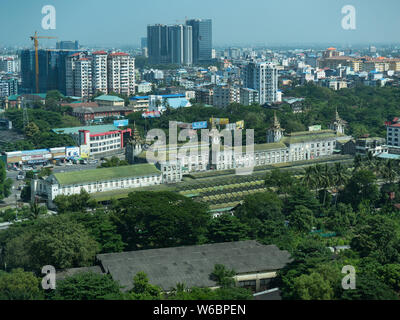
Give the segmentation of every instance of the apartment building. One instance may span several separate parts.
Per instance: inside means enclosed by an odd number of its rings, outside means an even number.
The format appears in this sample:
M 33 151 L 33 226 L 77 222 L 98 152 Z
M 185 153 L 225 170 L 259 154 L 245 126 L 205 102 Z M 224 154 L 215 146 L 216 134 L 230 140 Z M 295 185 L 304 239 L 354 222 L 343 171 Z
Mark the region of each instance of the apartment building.
M 103 51 L 97 51 L 92 53 L 92 84 L 93 90 L 92 88 L 93 93 L 100 91 L 105 94 L 109 93 L 108 92 L 107 74 L 107 52 Z
M 244 67 L 243 74 L 243 83 L 244 87 L 256 90 L 258 91 L 258 99 L 260 104 L 266 104 L 274 103 L 278 101 L 278 72 L 276 67 L 273 63 L 261 62 L 251 62 L 246 66 Z
M 121 52 L 116 52 L 108 55 L 107 61 L 108 75 L 108 92 L 114 92 L 127 95 L 128 96 L 135 94 L 135 82 L 134 63 L 134 59 L 129 54 Z
M 218 86 L 214 87 L 213 101 L 213 105 L 219 107 L 225 107 L 231 104 L 232 103 L 240 103 L 240 88 L 232 86 L 226 85 L 225 86 L 221 85 L 222 86 Z
M 94 94 L 99 91 L 106 94 L 110 92 L 114 92 L 124 94 L 128 96 L 135 93 L 135 88 L 134 59 L 126 53 L 119 52 L 108 54 L 104 51 L 96 51 L 92 53 L 81 52 L 73 54 L 67 57 L 66 62 L 66 95 L 84 98 L 89 98 Z
M 80 97 L 88 99 L 93 95 L 92 86 L 92 65 L 91 58 L 81 58 L 75 62 L 74 86 L 74 96 Z

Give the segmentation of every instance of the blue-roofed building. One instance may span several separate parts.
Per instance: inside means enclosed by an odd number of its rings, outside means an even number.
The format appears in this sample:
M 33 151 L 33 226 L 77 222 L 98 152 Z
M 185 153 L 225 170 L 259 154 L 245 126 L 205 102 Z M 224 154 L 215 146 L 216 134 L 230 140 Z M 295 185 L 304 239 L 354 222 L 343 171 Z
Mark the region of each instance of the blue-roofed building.
M 167 98 L 167 101 L 170 107 L 174 109 L 180 108 L 183 107 L 190 107 L 191 105 L 189 101 L 185 98 Z

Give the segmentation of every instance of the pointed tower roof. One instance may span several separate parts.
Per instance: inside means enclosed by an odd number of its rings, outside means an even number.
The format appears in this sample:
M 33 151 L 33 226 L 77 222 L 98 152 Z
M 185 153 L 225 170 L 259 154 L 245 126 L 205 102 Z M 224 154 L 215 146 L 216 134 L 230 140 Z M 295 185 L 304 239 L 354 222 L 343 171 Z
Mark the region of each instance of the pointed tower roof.
M 136 124 L 134 121 L 133 132 L 133 137 L 131 138 L 131 142 L 136 143 L 142 143 L 143 141 L 143 140 L 140 135 L 139 131 L 136 126 Z
M 340 118 L 337 107 L 336 106 L 335 112 L 335 116 L 334 123 L 340 123 L 344 124 L 347 123 L 346 121 Z
M 276 114 L 276 111 L 274 111 L 274 118 L 272 128 L 271 126 L 270 130 L 279 130 L 284 131 L 284 129 L 282 129 L 278 118 Z

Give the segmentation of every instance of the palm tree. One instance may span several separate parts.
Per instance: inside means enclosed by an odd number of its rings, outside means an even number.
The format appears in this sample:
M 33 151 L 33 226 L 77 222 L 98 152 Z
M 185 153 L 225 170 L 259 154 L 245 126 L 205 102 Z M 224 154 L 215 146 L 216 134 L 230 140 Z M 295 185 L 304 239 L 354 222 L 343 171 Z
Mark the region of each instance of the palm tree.
M 385 181 L 386 182 L 392 183 L 396 180 L 397 176 L 396 166 L 395 162 L 391 159 L 388 160 L 381 163 L 384 165 L 380 167 L 380 173 Z
M 338 193 L 340 186 L 342 186 L 346 184 L 348 180 L 349 177 L 346 171 L 346 168 L 340 162 L 336 162 L 333 169 L 333 182 L 335 186 L 337 193 Z M 337 202 L 337 195 L 335 198 L 335 206 Z
M 320 186 L 322 187 L 324 194 L 323 201 L 323 205 L 325 205 L 327 192 L 328 188 L 332 185 L 332 180 L 333 182 L 331 171 L 327 163 L 323 166 L 320 166 L 319 170 L 320 174 Z
M 38 218 L 42 211 L 41 207 L 38 205 L 37 201 L 32 201 L 30 204 L 29 213 L 29 217 L 35 220 L 36 219 Z
M 362 167 L 363 165 L 363 160 L 361 156 L 362 155 L 356 154 L 354 159 L 353 164 L 354 171 L 356 171 Z
M 316 181 L 315 180 L 315 167 L 313 166 L 309 166 L 304 169 L 304 174 L 302 180 L 302 182 L 303 184 L 311 189 L 315 186 Z

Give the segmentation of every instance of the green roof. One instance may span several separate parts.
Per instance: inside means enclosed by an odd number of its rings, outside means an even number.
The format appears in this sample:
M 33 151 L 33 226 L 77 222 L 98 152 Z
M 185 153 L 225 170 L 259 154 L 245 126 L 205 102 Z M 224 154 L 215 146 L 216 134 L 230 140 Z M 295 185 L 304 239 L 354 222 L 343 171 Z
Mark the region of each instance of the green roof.
M 61 185 L 68 185 L 91 182 L 103 181 L 126 177 L 149 176 L 155 174 L 159 174 L 160 172 L 153 164 L 149 164 L 140 164 L 125 166 L 108 168 L 94 169 L 87 170 L 58 173 L 53 174 L 53 175 L 59 183 Z
M 117 96 L 109 95 L 102 95 L 98 97 L 93 100 L 104 101 L 121 102 L 122 102 L 125 100 Z
M 36 94 L 38 93 L 34 93 L 30 94 L 25 94 L 26 95 L 31 95 L 38 96 L 42 99 L 46 99 L 47 94 L 46 93 L 42 93 Z M 24 94 L 22 94 L 15 94 L 8 97 L 8 99 L 9 101 L 13 101 L 18 100 L 16 99 Z
M 340 134 L 336 134 L 333 130 L 322 130 L 320 131 L 313 131 L 295 132 L 283 137 L 281 141 L 286 144 L 297 143 L 311 142 L 319 140 L 325 140 L 335 138 L 339 136 L 344 136 Z
M 107 125 L 102 125 L 82 126 L 76 127 L 62 128 L 58 128 L 52 129 L 53 132 L 61 134 L 77 134 L 81 130 L 87 130 L 91 133 L 93 134 L 119 130 L 118 127 L 115 126 L 111 124 Z

